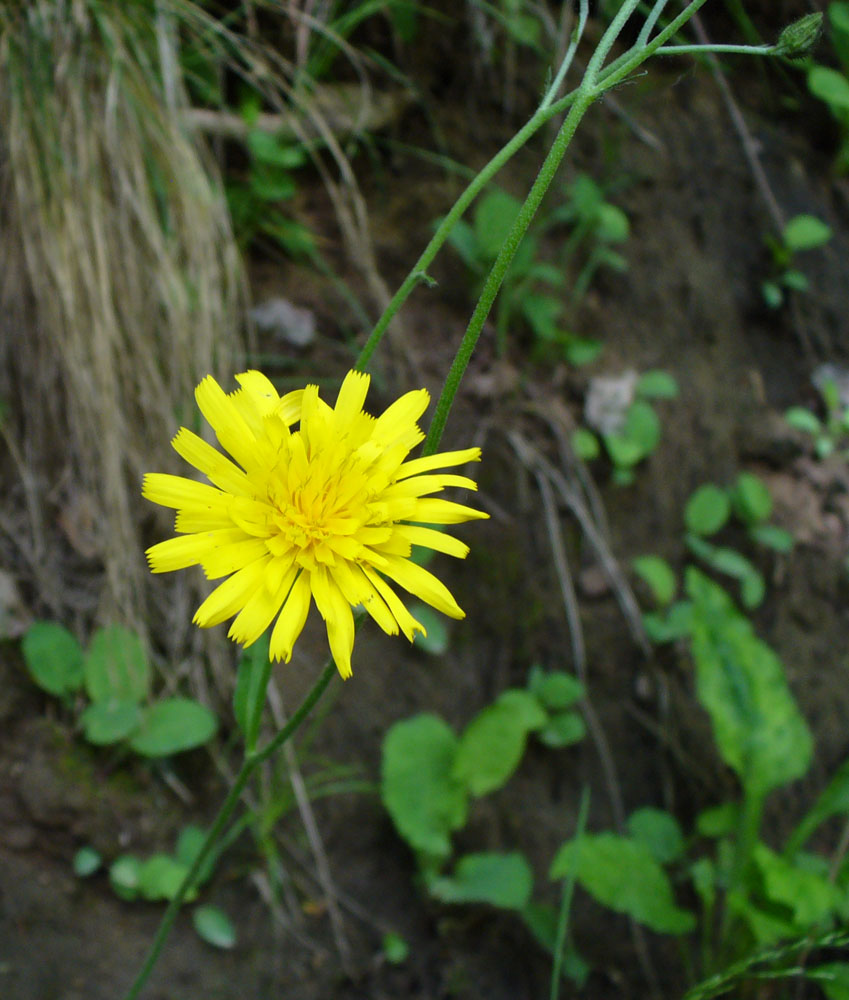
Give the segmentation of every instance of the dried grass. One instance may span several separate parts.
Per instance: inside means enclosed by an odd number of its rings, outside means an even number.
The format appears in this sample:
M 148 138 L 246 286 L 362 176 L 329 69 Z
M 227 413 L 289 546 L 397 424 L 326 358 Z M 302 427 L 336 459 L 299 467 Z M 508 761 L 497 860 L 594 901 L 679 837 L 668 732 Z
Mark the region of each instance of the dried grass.
M 3 557 L 33 586 L 36 610 L 67 620 L 84 611 L 100 620 L 122 620 L 145 634 L 155 593 L 158 597 L 161 631 L 172 651 L 185 642 L 193 596 L 150 580 L 143 556 L 142 525 L 149 515 L 138 496 L 142 472 L 176 466 L 167 444 L 179 420 L 174 401 L 189 403 L 194 385 L 207 372 L 231 372 L 240 347 L 236 328 L 243 276 L 217 171 L 202 145 L 180 125 L 186 102 L 177 73 L 174 15 L 163 6 L 102 0 L 38 0 L 0 7 L 0 100 L 2 187 L 0 392 L 9 410 L 4 432 L 20 459 L 15 483 L 7 476 L 2 505 Z

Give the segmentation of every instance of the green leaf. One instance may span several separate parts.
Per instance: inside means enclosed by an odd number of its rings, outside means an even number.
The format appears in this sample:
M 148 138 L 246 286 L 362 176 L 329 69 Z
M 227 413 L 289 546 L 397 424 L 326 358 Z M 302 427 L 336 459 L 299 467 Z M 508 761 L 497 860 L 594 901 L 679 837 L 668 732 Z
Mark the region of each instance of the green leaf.
M 828 1000 L 849 1000 L 849 963 L 831 962 L 807 970 L 805 974 L 807 978 L 817 983 Z
M 757 524 L 750 529 L 750 537 L 758 544 L 772 549 L 777 552 L 786 554 L 792 551 L 795 541 L 792 534 L 784 528 L 770 524 Z
M 427 634 L 417 633 L 414 640 L 414 645 L 429 655 L 436 656 L 444 655 L 449 646 L 449 633 L 443 615 L 428 606 L 414 602 L 408 608 L 413 617 L 425 627 Z
M 739 804 L 732 802 L 727 802 L 701 811 L 696 820 L 696 830 L 703 837 L 718 838 L 731 835 L 739 824 L 740 811 Z
M 661 427 L 659 418 L 650 404 L 638 399 L 631 406 L 628 411 L 623 431 L 624 436 L 640 445 L 643 456 L 649 455 L 657 446 L 661 437 Z
M 187 866 L 169 855 L 157 853 L 142 863 L 138 873 L 138 889 L 143 898 L 150 900 L 172 900 L 176 895 L 189 870 Z M 197 897 L 196 891 L 193 887 L 186 896 L 187 901 Z
M 125 739 L 138 728 L 142 717 L 142 711 L 139 705 L 133 701 L 108 700 L 90 704 L 81 715 L 80 720 L 87 741 L 95 745 L 110 745 Z
M 453 875 L 435 878 L 427 887 L 431 895 L 447 903 L 485 903 L 507 909 L 522 910 L 529 902 L 533 886 L 533 874 L 527 861 L 521 853 L 515 852 L 509 854 L 491 853 L 472 854 L 461 857 L 458 861 Z
M 801 933 L 805 932 L 827 920 L 839 904 L 841 891 L 829 881 L 827 876 L 797 866 L 772 851 L 761 842 L 754 846 L 753 859 L 760 872 L 764 893 L 771 902 L 787 909 L 792 913 L 793 922 Z
M 197 933 L 205 942 L 219 949 L 229 949 L 235 946 L 237 938 L 235 928 L 228 916 L 218 907 L 206 904 L 195 908 L 192 915 L 193 924 Z
M 474 220 L 474 231 L 479 255 L 488 260 L 495 260 L 511 229 L 522 203 L 514 197 L 499 189 L 494 189 L 483 197 L 476 210 Z
M 272 134 L 258 129 L 254 129 L 248 132 L 246 143 L 251 154 L 258 162 L 271 166 L 288 170 L 302 166 L 306 161 L 306 150 L 301 146 L 295 146 L 285 143 Z
M 781 276 L 781 284 L 788 289 L 799 292 L 807 292 L 810 287 L 810 282 L 806 275 L 802 272 L 792 268 L 785 271 Z
M 588 834 L 564 844 L 557 853 L 551 866 L 550 877 L 554 879 L 564 878 L 574 872 L 579 883 L 599 902 L 617 912 L 624 913 L 657 932 L 680 935 L 692 931 L 696 925 L 693 915 L 675 905 L 670 881 L 645 844 L 613 833 Z
M 583 697 L 585 693 L 584 688 L 580 681 L 572 675 L 562 671 L 543 672 L 541 670 L 531 676 L 529 683 L 529 689 L 548 712 L 567 709 Z
M 652 370 L 644 373 L 638 379 L 635 389 L 636 396 L 647 399 L 653 398 L 668 399 L 676 398 L 679 394 L 679 387 L 676 379 L 670 374 L 661 370 Z
M 74 873 L 77 877 L 84 878 L 88 877 L 95 873 L 101 866 L 102 862 L 102 857 L 95 849 L 89 846 L 84 846 L 75 853 L 72 863 L 72 868 Z
M 141 862 L 136 856 L 127 854 L 117 857 L 110 867 L 109 874 L 110 885 L 115 895 L 126 901 L 131 901 L 139 895 L 139 875 L 141 867 Z
M 250 188 L 255 196 L 267 202 L 276 202 L 288 200 L 294 195 L 296 188 L 294 179 L 288 174 L 266 168 L 257 167 L 251 175 L 250 180 Z
M 208 708 L 191 699 L 176 697 L 161 701 L 146 709 L 139 729 L 129 742 L 135 752 L 148 757 L 164 757 L 199 747 L 212 738 L 217 728 L 217 718 Z
M 772 497 L 768 488 L 760 478 L 750 472 L 741 472 L 731 492 L 731 502 L 737 516 L 747 525 L 753 525 L 767 520 L 771 516 L 773 505 Z
M 434 715 L 422 714 L 393 725 L 386 735 L 383 746 L 381 788 L 382 800 L 400 835 L 415 850 L 437 858 L 446 858 L 451 854 L 450 833 L 465 824 L 467 811 L 467 795 L 464 787 L 453 775 L 458 743 L 456 736 L 442 719 Z
M 826 103 L 835 111 L 842 112 L 849 110 L 849 82 L 843 74 L 829 67 L 814 65 L 809 72 L 807 80 L 809 89 L 812 94 Z
M 747 558 L 733 548 L 715 546 L 693 535 L 688 535 L 685 540 L 689 549 L 697 556 L 719 572 L 731 576 L 741 583 L 741 597 L 745 606 L 749 608 L 758 606 L 762 601 L 765 594 L 765 583 L 763 577 Z
M 576 335 L 567 333 L 562 336 L 561 341 L 564 359 L 571 365 L 578 367 L 592 363 L 601 353 L 604 345 L 600 340 L 589 338 L 583 338 Z M 574 433 L 579 433 L 580 429 Z
M 584 461 L 592 461 L 600 455 L 600 445 L 598 439 L 593 432 L 583 427 L 579 427 L 572 432 L 571 439 L 571 444 L 573 449 L 580 459 Z
M 804 817 L 788 840 L 785 854 L 794 855 L 807 841 L 819 826 L 832 817 L 838 815 L 849 815 L 849 759 L 838 769 L 813 806 Z
M 819 434 L 822 429 L 822 424 L 815 414 L 809 410 L 803 407 L 792 407 L 785 412 L 785 419 L 789 425 L 795 429 L 814 435 Z
M 656 862 L 662 865 L 678 860 L 683 856 L 685 845 L 683 834 L 676 819 L 666 811 L 649 807 L 644 807 L 632 813 L 627 822 L 628 830 L 634 840 L 645 845 Z
M 761 291 L 764 301 L 768 308 L 777 309 L 783 304 L 784 298 L 784 294 L 779 285 L 772 281 L 764 281 L 761 286 Z
M 522 298 L 521 309 L 536 337 L 546 340 L 554 339 L 558 319 L 562 309 L 562 301 L 549 296 L 537 295 L 527 295 Z
M 711 716 L 716 742 L 723 760 L 737 773 L 749 795 L 758 796 L 800 777 L 807 771 L 812 755 L 812 738 L 788 687 L 780 661 L 772 650 L 754 635 L 750 622 L 739 613 L 726 593 L 692 566 L 687 573 L 687 588 L 693 604 L 692 652 L 696 667 L 698 697 Z
M 678 585 L 676 575 L 667 561 L 657 555 L 643 555 L 632 560 L 632 566 L 634 570 L 649 586 L 657 603 L 662 606 L 670 604 L 674 598 Z
M 143 645 L 137 634 L 121 626 L 116 625 L 100 629 L 95 633 L 85 656 L 84 667 L 85 684 L 87 692 L 93 702 L 117 701 L 128 702 L 141 702 L 149 695 L 151 676 L 150 668 Z
M 549 721 L 542 729 L 537 732 L 537 738 L 545 745 L 554 749 L 562 748 L 576 743 L 583 739 L 586 734 L 586 728 L 581 716 L 573 711 L 564 711 L 552 715 Z
M 207 831 L 196 825 L 190 824 L 183 828 L 179 835 L 175 852 L 175 858 L 189 870 L 199 855 L 207 838 Z M 216 850 L 213 849 L 202 864 L 196 876 L 195 885 L 200 886 L 209 880 L 213 873 L 216 860 Z
M 823 245 L 831 239 L 832 233 L 830 227 L 813 215 L 801 214 L 792 218 L 785 227 L 783 234 L 783 240 L 786 246 L 793 252 L 814 249 Z M 849 110 L 849 83 L 846 78 L 838 74 L 841 80 L 841 91 L 845 93 L 847 102 L 846 106 Z
M 669 608 L 665 618 L 658 614 L 649 613 L 643 615 L 643 624 L 649 639 L 655 643 L 663 643 L 675 641 L 689 635 L 692 617 L 692 609 L 690 601 L 678 601 Z
M 481 266 L 481 257 L 474 230 L 465 220 L 458 220 L 454 225 L 447 238 L 447 242 L 457 250 L 465 264 L 472 270 L 478 270 Z M 444 220 L 438 219 L 439 224 Z
M 268 631 L 254 643 L 243 651 L 238 667 L 233 700 L 234 715 L 248 748 L 255 747 L 260 728 L 262 713 L 265 703 L 266 690 L 260 690 L 264 680 L 266 689 L 270 672 L 268 671 L 269 657 L 270 634 Z
M 410 951 L 410 947 L 407 941 L 397 933 L 391 931 L 384 934 L 382 941 L 383 958 L 390 964 L 395 965 L 403 964 L 409 956 Z
M 617 243 L 625 241 L 629 237 L 630 227 L 628 217 L 619 207 L 605 201 L 598 208 L 596 219 L 595 235 L 598 240 L 609 243 Z
M 727 522 L 730 512 L 730 504 L 727 491 L 720 488 L 713 484 L 705 484 L 697 489 L 688 500 L 684 515 L 687 528 L 696 535 L 703 536 L 709 536 L 719 531 Z
M 75 692 L 81 687 L 83 680 L 83 651 L 75 637 L 65 628 L 59 624 L 47 622 L 36 622 L 28 630 L 22 640 L 22 651 L 28 671 L 37 685 L 52 695 L 59 697 Z
M 534 696 L 525 691 L 512 690 L 503 693 L 495 703 L 482 710 L 468 725 L 460 738 L 452 776 L 467 788 L 472 795 L 479 797 L 503 786 L 516 769 L 524 753 L 528 731 L 545 726 L 548 717 Z

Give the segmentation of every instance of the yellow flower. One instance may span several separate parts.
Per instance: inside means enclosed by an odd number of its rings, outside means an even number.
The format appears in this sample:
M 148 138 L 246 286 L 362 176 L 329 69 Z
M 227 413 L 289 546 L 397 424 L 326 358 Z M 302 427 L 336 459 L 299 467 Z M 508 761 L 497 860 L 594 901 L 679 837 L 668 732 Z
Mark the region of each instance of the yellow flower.
M 342 677 L 350 677 L 354 632 L 352 608 L 361 605 L 387 634 L 402 633 L 410 640 L 425 629 L 410 613 L 393 588 L 394 583 L 452 618 L 465 617 L 451 594 L 437 578 L 409 558 L 414 544 L 462 558 L 469 548 L 457 539 L 425 525 L 458 523 L 489 516 L 468 506 L 429 496 L 448 486 L 476 489 L 475 482 L 464 476 L 432 471 L 480 459 L 479 447 L 407 460 L 408 453 L 425 437 L 416 423 L 428 405 L 429 394 L 423 389 L 406 393 L 376 419 L 362 410 L 371 378 L 353 370 L 346 375 L 333 408 L 321 400 L 315 384 L 280 397 L 270 381 L 256 370 L 235 376 L 241 388 L 227 395 L 210 375 L 196 389 L 197 404 L 231 460 L 188 429 L 182 427 L 171 443 L 180 456 L 206 476 L 211 484 L 157 472 L 144 476 L 143 495 L 152 502 L 176 509 L 176 537 L 152 546 L 146 553 L 153 573 L 166 572 L 200 564 L 209 580 L 227 577 L 198 608 L 193 621 L 201 627 L 212 627 L 235 615 L 228 636 L 246 646 L 257 640 L 277 617 L 270 639 L 270 656 L 288 662 L 314 599 L 326 625 L 331 652 Z

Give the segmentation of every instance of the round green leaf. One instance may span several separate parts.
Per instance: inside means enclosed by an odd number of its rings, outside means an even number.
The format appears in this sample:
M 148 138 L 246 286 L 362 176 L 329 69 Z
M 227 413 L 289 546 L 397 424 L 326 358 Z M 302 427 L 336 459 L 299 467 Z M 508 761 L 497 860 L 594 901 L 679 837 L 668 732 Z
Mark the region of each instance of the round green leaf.
M 478 251 L 484 259 L 492 260 L 497 256 L 511 229 L 522 203 L 514 197 L 499 189 L 494 189 L 483 197 L 475 213 L 474 222 L 474 229 Z
M 406 961 L 409 955 L 410 947 L 406 940 L 397 933 L 390 931 L 385 934 L 382 941 L 383 956 L 388 963 L 395 965 L 399 965 Z
M 670 374 L 661 370 L 652 370 L 642 374 L 638 380 L 635 390 L 636 394 L 643 398 L 660 398 L 667 399 L 676 398 L 679 394 L 679 387 L 676 379 Z
M 127 901 L 131 901 L 137 897 L 139 892 L 139 874 L 141 867 L 141 862 L 135 855 L 121 855 L 110 865 L 109 879 L 112 890 L 120 898 Z
M 555 671 L 548 673 L 541 673 L 534 678 L 531 691 L 547 711 L 555 711 L 567 709 L 584 696 L 584 687 L 576 677 L 562 671 Z
M 554 714 L 546 725 L 537 734 L 537 738 L 545 745 L 553 749 L 557 749 L 572 745 L 583 739 L 586 734 L 586 728 L 581 716 L 573 711 L 565 711 Z
M 810 92 L 834 109 L 841 111 L 849 110 L 849 82 L 843 74 L 831 68 L 819 65 L 815 65 L 808 74 L 808 85 Z
M 100 867 L 102 863 L 102 857 L 95 849 L 89 846 L 84 846 L 78 850 L 74 856 L 72 863 L 72 868 L 75 875 L 81 878 L 88 877 L 96 872 Z
M 414 640 L 414 645 L 430 655 L 437 656 L 444 654 L 447 650 L 449 645 L 449 633 L 443 616 L 433 609 L 425 605 L 415 604 L 409 607 L 410 613 L 426 628 L 426 634 L 417 633 Z
M 446 858 L 451 854 L 450 833 L 466 823 L 467 797 L 463 785 L 452 776 L 458 739 L 444 721 L 435 715 L 422 714 L 392 725 L 384 739 L 382 765 L 381 790 L 382 800 L 399 833 L 413 849 L 438 858 Z
M 138 704 L 133 701 L 110 700 L 108 701 L 94 702 L 87 707 L 80 717 L 86 739 L 91 743 L 97 745 L 109 745 L 125 739 L 138 727 L 142 717 L 142 711 Z
M 83 682 L 83 651 L 75 637 L 65 628 L 59 624 L 47 622 L 37 622 L 31 626 L 22 639 L 22 651 L 27 668 L 35 683 L 50 694 L 60 697 L 78 690 Z
M 485 903 L 507 909 L 523 910 L 529 901 L 533 886 L 533 874 L 525 857 L 517 852 L 505 854 L 492 852 L 467 855 L 459 859 L 453 876 L 436 878 L 427 886 L 431 895 L 447 903 Z
M 831 239 L 832 233 L 830 227 L 817 217 L 805 214 L 795 216 L 789 221 L 784 229 L 783 238 L 785 244 L 792 252 L 814 249 L 823 245 Z M 849 83 L 843 75 L 837 74 L 842 82 L 847 101 L 846 106 L 849 110 Z
M 754 542 L 784 554 L 791 552 L 795 543 L 792 534 L 784 528 L 770 524 L 758 524 L 751 529 L 750 534 Z
M 501 787 L 515 771 L 524 753 L 528 732 L 546 725 L 547 717 L 535 697 L 528 692 L 515 690 L 503 693 L 497 702 L 484 709 L 474 717 L 460 737 L 453 774 L 474 796 L 479 797 Z
M 598 207 L 595 236 L 601 241 L 611 243 L 624 242 L 628 237 L 630 229 L 629 221 L 626 214 L 618 207 L 610 203 L 604 202 Z
M 598 440 L 593 432 L 585 428 L 581 427 L 574 430 L 571 437 L 571 441 L 572 447 L 577 455 L 584 461 L 590 461 L 598 457 L 600 453 L 600 445 Z
M 211 711 L 194 700 L 176 697 L 159 702 L 144 711 L 141 725 L 129 742 L 132 749 L 143 756 L 154 757 L 163 757 L 196 748 L 204 744 L 214 735 L 217 728 L 217 719 Z
M 644 807 L 632 813 L 627 822 L 628 829 L 635 840 L 645 844 L 658 864 L 667 864 L 677 860 L 683 856 L 685 843 L 681 829 L 675 817 L 666 811 L 649 807 Z
M 647 555 L 634 558 L 632 562 L 633 569 L 649 586 L 657 603 L 662 606 L 669 604 L 674 598 L 678 585 L 676 575 L 667 561 L 657 555 Z
M 792 407 L 785 412 L 785 419 L 789 425 L 795 429 L 814 435 L 818 434 L 821 430 L 822 426 L 820 421 L 814 413 L 803 407 Z
M 150 684 L 150 669 L 141 639 L 135 633 L 121 626 L 110 626 L 97 631 L 93 637 L 84 662 L 85 683 L 88 696 L 95 702 L 112 700 L 141 702 L 148 696 Z
M 742 472 L 738 477 L 731 494 L 731 500 L 736 514 L 746 525 L 753 525 L 768 519 L 772 512 L 773 502 L 768 488 L 758 476 L 748 472 Z
M 150 900 L 171 900 L 175 897 L 189 870 L 188 866 L 168 855 L 159 853 L 152 856 L 141 864 L 138 873 L 138 890 L 144 898 Z M 186 894 L 186 900 L 196 897 L 196 889 Z
M 218 907 L 211 905 L 203 905 L 196 908 L 193 912 L 193 924 L 198 935 L 209 944 L 220 949 L 229 949 L 235 946 L 237 938 L 235 928 L 228 916 Z
M 588 834 L 564 844 L 555 857 L 549 875 L 554 879 L 566 878 L 573 874 L 584 889 L 602 904 L 620 913 L 625 913 L 657 932 L 680 935 L 692 931 L 696 924 L 692 914 L 675 905 L 671 882 L 666 874 L 643 843 L 612 833 Z
M 691 496 L 687 503 L 684 516 L 687 527 L 693 533 L 700 536 L 712 535 L 723 527 L 728 519 L 730 512 L 730 505 L 727 492 L 712 484 L 705 484 L 697 489 Z

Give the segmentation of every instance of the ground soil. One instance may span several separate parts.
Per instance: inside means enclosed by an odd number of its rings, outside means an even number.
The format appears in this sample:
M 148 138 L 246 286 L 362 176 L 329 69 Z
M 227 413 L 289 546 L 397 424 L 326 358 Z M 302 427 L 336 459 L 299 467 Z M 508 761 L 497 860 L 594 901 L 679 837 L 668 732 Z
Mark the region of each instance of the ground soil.
M 810 212 L 828 221 L 836 234 L 827 248 L 804 258 L 812 292 L 781 312 L 765 309 L 758 289 L 770 265 L 763 241 L 772 221 L 710 67 L 683 61 L 651 65 L 647 74 L 590 111 L 563 169 L 563 182 L 583 171 L 606 184 L 631 221 L 626 273 L 602 275 L 572 318 L 575 331 L 605 343 L 600 360 L 580 371 L 532 354 L 526 335 L 516 329 L 506 358 L 496 358 L 488 329 L 447 429 L 446 445 L 484 444 L 480 500 L 493 517 L 462 532 L 473 548 L 464 565 L 440 568 L 469 617 L 452 625 L 449 652 L 433 659 L 365 629 L 358 643 L 353 680 L 334 689 L 333 704 L 301 762 L 307 775 L 351 764 L 372 788 L 328 796 L 313 805 L 339 901 L 346 948 L 340 952 L 297 809 L 282 816 L 280 827 L 297 906 L 275 910 L 261 899 L 262 860 L 246 837 L 226 856 L 204 897 L 233 915 L 240 936 L 233 951 L 217 952 L 201 942 L 183 914 L 144 995 L 149 1000 L 450 998 L 520 1000 L 547 996 L 550 960 L 509 913 L 437 906 L 417 889 L 413 858 L 394 832 L 377 796 L 381 740 L 389 725 L 418 711 L 436 711 L 457 729 L 505 687 L 522 684 L 532 663 L 572 669 L 569 638 L 539 496 L 504 435 L 513 429 L 556 462 L 558 445 L 546 416 L 578 421 L 588 381 L 596 375 L 661 368 L 677 377 L 682 395 L 661 405 L 663 441 L 626 488 L 613 485 L 604 463 L 592 467 L 607 511 L 612 550 L 623 569 L 639 553 L 656 552 L 683 567 L 682 510 L 688 496 L 702 481 L 729 483 L 741 468 L 765 476 L 776 498 L 776 519 L 799 539 L 792 556 L 759 558 L 770 592 L 755 618 L 759 633 L 779 652 L 817 743 L 811 775 L 770 803 L 768 839 L 785 830 L 847 753 L 847 474 L 839 463 L 813 463 L 779 417 L 788 405 L 817 403 L 809 376 L 818 362 L 846 363 L 849 317 L 845 308 L 848 188 L 830 173 L 835 134 L 827 115 L 807 98 L 797 73 L 728 62 L 728 79 L 783 215 Z M 81 881 L 70 872 L 75 850 L 92 843 L 108 860 L 123 852 L 169 849 L 185 823 L 208 821 L 224 788 L 214 764 L 200 751 L 176 762 L 172 776 L 88 749 L 73 731 L 71 717 L 30 686 L 14 646 L 0 649 L 0 995 L 6 1000 L 113 1000 L 125 990 L 162 915 L 160 905 L 117 900 L 102 873 Z M 633 638 L 578 529 L 563 511 L 563 526 L 578 581 L 591 699 L 610 745 L 625 811 L 648 804 L 673 810 L 685 826 L 701 808 L 734 794 L 734 782 L 711 748 L 708 723 L 695 701 L 688 661 L 669 648 L 648 660 Z M 378 263 L 390 290 L 399 283 L 458 190 L 456 177 L 407 149 L 439 145 L 458 162 L 478 167 L 511 134 L 520 112 L 504 110 L 496 67 L 479 66 L 481 98 L 454 59 L 455 80 L 430 69 L 443 83 L 355 161 L 368 203 Z M 535 867 L 538 898 L 554 901 L 545 873 L 557 846 L 573 831 L 581 788 L 592 787 L 591 829 L 609 828 L 615 819 L 596 746 L 589 740 L 567 751 L 531 750 L 506 790 L 480 803 L 460 841 L 464 850 L 523 849 Z M 448 249 L 432 268 L 437 286 L 416 291 L 401 317 L 409 352 L 376 383 L 416 379 L 437 390 L 473 305 L 466 275 Z M 584 996 L 622 1000 L 652 995 L 629 925 L 577 894 L 573 938 L 593 970 Z M 350 355 L 333 293 L 320 277 L 292 263 L 256 261 L 257 296 L 282 295 L 317 315 L 319 339 L 289 363 L 297 375 L 346 369 Z M 292 664 L 277 675 L 287 708 L 296 705 L 325 649 L 319 628 L 310 626 Z M 302 202 L 340 270 L 367 302 L 362 277 L 333 246 L 333 218 L 319 186 L 305 181 Z M 649 934 L 644 942 L 660 996 L 679 997 L 687 984 L 677 954 Z M 526 190 L 546 149 L 541 138 L 520 154 L 499 180 L 517 196 Z M 382 957 L 381 936 L 391 929 L 411 944 L 408 961 L 395 967 Z M 531 108 L 534 82 L 519 78 L 512 102 Z M 707 24 L 717 34 L 728 25 L 720 18 Z

